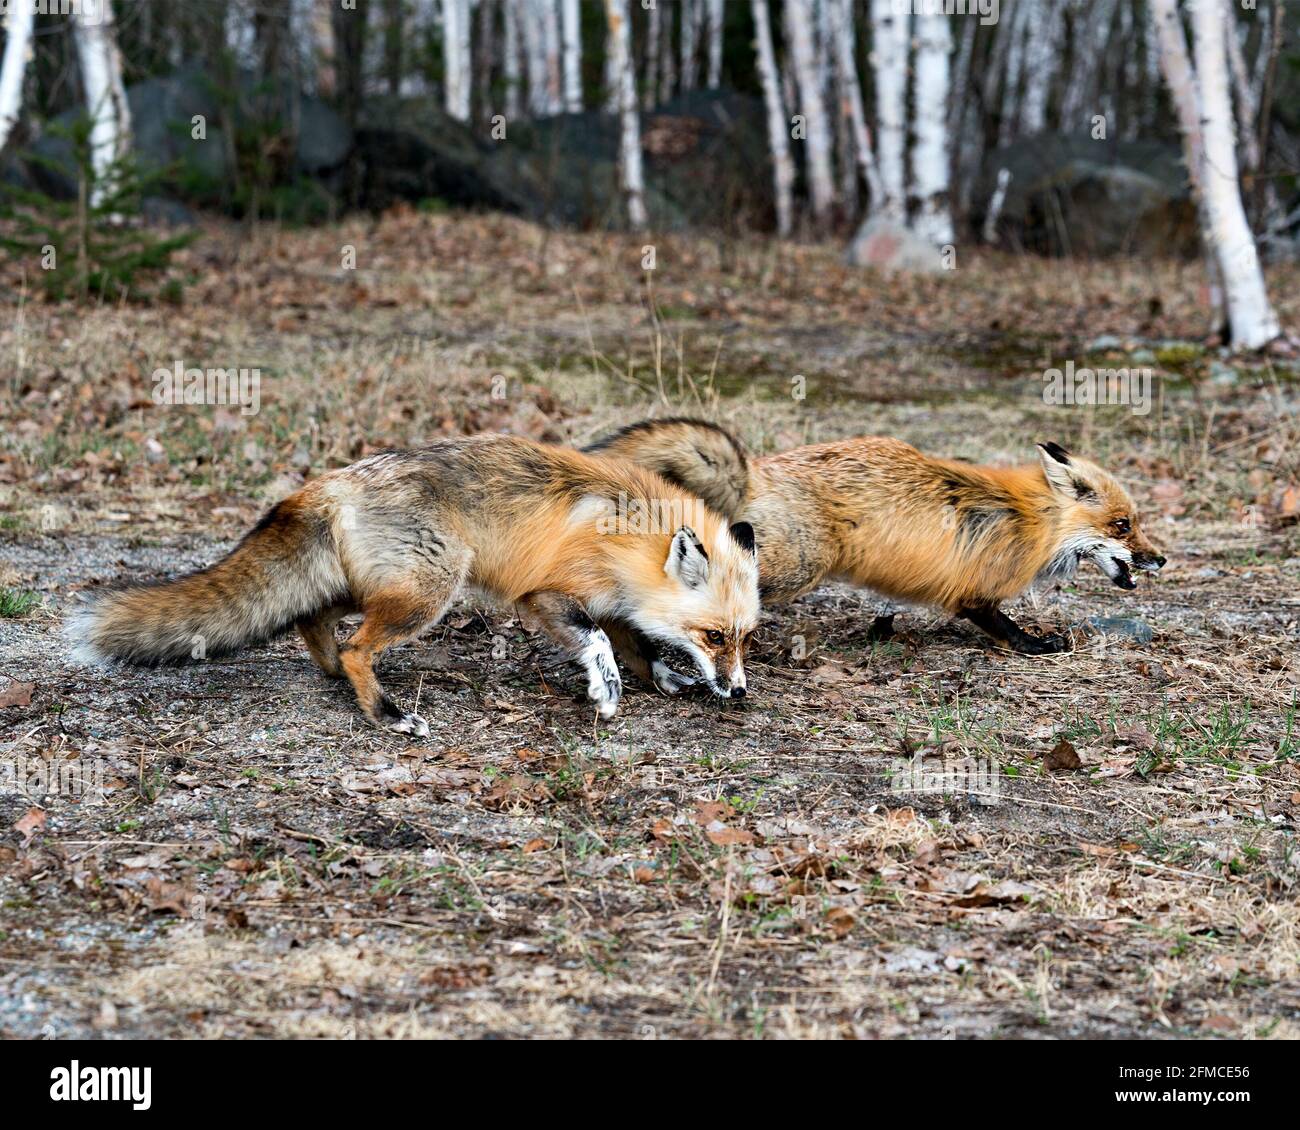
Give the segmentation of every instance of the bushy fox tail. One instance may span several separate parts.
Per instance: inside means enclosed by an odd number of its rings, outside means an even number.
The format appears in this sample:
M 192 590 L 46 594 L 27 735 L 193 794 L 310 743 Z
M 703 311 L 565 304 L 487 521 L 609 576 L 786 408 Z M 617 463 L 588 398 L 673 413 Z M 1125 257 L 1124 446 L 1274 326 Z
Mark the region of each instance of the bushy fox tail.
M 653 471 L 702 500 L 706 505 L 731 521 L 739 520 L 749 497 L 750 477 L 748 457 L 742 445 L 733 435 L 718 425 L 692 418 L 663 418 L 643 421 L 629 426 L 585 448 L 591 454 L 622 458 Z
M 73 645 L 74 658 L 87 664 L 118 660 L 148 667 L 220 656 L 246 645 L 263 642 L 291 627 L 297 620 L 347 598 L 348 588 L 328 519 L 307 507 L 299 492 L 275 505 L 228 556 L 207 569 L 166 581 L 114 588 L 92 597 L 89 604 L 70 613 L 64 630 Z

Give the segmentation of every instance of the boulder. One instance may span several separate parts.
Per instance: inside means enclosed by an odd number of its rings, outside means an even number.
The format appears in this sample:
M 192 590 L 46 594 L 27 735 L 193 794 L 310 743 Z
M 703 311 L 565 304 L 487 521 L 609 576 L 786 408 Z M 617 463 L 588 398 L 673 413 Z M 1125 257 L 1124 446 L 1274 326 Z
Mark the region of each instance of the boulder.
M 998 223 L 999 238 L 1012 247 L 1057 255 L 1198 254 L 1199 236 L 1196 209 L 1189 192 L 1179 145 L 1160 141 L 1096 141 L 1088 135 L 1041 134 L 998 149 L 987 155 L 973 199 L 972 227 L 980 229 L 1001 168 L 1012 173 Z

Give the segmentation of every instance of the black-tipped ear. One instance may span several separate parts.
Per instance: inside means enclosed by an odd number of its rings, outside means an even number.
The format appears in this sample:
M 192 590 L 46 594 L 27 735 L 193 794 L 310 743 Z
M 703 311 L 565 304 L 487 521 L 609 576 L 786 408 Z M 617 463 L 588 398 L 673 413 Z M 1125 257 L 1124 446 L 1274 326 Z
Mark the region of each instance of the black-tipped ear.
M 1048 442 L 1037 445 L 1057 462 L 1063 464 L 1069 465 L 1069 452 L 1060 445 L 1054 442 Z
M 756 545 L 754 531 L 752 525 L 747 522 L 737 522 L 730 527 L 730 534 L 741 548 L 751 553 L 756 553 Z

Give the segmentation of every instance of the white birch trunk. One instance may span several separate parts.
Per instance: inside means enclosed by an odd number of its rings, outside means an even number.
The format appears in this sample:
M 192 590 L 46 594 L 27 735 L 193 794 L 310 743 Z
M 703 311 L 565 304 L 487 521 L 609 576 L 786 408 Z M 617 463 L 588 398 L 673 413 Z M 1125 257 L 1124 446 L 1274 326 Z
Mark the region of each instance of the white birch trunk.
M 1025 39 L 1030 19 L 1036 7 L 1033 2 L 1017 4 L 1013 10 L 1008 30 L 1009 39 L 999 126 L 999 145 L 1006 145 L 1013 139 L 1018 121 L 1025 53 Z
M 1240 41 L 1237 36 L 1237 29 L 1232 0 L 1221 0 L 1225 27 L 1224 31 L 1228 62 L 1232 79 L 1243 170 L 1248 173 L 1255 171 L 1259 163 L 1259 151 L 1258 140 L 1255 134 L 1257 109 Z
M 871 201 L 871 214 L 902 222 L 906 217 L 905 151 L 907 126 L 906 117 L 906 76 L 909 40 L 909 12 L 896 10 L 892 0 L 872 0 L 871 11 L 873 39 L 871 56 L 876 90 L 878 163 L 882 193 Z
M 561 0 L 563 51 L 564 109 L 570 113 L 580 113 L 583 109 L 581 68 L 582 54 L 579 0 Z
M 1268 299 L 1255 242 L 1247 222 L 1240 192 L 1233 121 L 1229 92 L 1225 45 L 1225 24 L 1219 0 L 1194 0 L 1193 19 L 1195 71 L 1199 88 L 1204 144 L 1203 185 L 1209 222 L 1209 241 L 1217 256 L 1224 285 L 1232 344 L 1249 349 L 1261 348 L 1279 335 L 1279 326 Z
M 708 0 L 707 88 L 716 89 L 720 86 L 722 58 L 724 11 L 724 0 Z
M 645 206 L 639 119 L 630 46 L 630 27 L 627 0 L 606 0 L 606 12 L 609 35 L 608 39 L 614 79 L 619 93 L 620 135 L 620 181 L 627 203 L 629 225 L 635 229 L 645 228 L 648 219 Z
M 470 62 L 470 17 L 468 0 L 442 0 L 442 37 L 444 72 L 444 101 L 446 112 L 455 120 L 467 122 L 470 116 L 471 89 Z
M 813 21 L 808 0 L 785 0 L 785 18 L 787 42 L 798 88 L 799 106 L 806 128 L 807 170 L 814 219 L 819 225 L 828 222 L 835 204 L 835 192 L 831 156 L 831 138 L 817 63 L 811 36 Z
M 34 3 L 9 3 L 5 27 L 6 36 L 3 60 L 0 64 L 0 152 L 4 149 L 7 140 L 21 113 L 24 75 L 30 53 L 35 12 Z
M 951 44 L 948 18 L 941 10 L 927 5 L 917 15 L 917 40 L 914 100 L 913 196 L 918 208 L 911 224 L 916 233 L 937 247 L 953 243 L 954 236 L 949 197 L 950 168 L 947 125 L 949 85 L 949 53 Z
M 683 91 L 696 88 L 696 68 L 697 38 L 699 26 L 699 14 L 698 5 L 705 0 L 682 0 L 679 6 L 680 14 L 680 56 L 679 79 L 680 86 Z
M 522 77 L 520 58 L 522 48 L 520 26 L 520 0 L 504 0 L 503 57 L 503 69 L 505 84 L 505 107 L 507 120 L 518 120 L 522 115 L 521 89 Z
M 538 0 L 543 37 L 546 72 L 546 112 L 551 115 L 559 114 L 564 110 L 562 52 L 560 22 L 555 0 Z
M 1026 32 L 1025 63 L 1025 90 L 1020 112 L 1020 129 L 1023 135 L 1033 135 L 1043 132 L 1046 127 L 1048 99 L 1056 58 L 1057 37 L 1060 26 L 1061 10 L 1059 0 L 1032 0 Z
M 548 72 L 546 58 L 545 28 L 538 0 L 521 0 L 520 19 L 528 84 L 528 104 L 530 113 L 537 118 L 549 115 Z
M 856 65 L 856 38 L 854 26 L 852 0 L 829 0 L 832 6 L 834 48 L 836 52 L 836 67 L 846 105 L 843 112 L 847 114 L 855 146 L 857 163 L 867 187 L 873 209 L 884 192 L 865 116 L 861 87 Z
M 1088 100 L 1092 98 L 1097 83 L 1097 62 L 1104 54 L 1110 38 L 1110 27 L 1115 15 L 1115 0 L 1093 0 L 1086 20 L 1079 24 L 1074 46 L 1074 56 L 1070 63 L 1070 76 L 1066 79 L 1065 92 L 1061 97 L 1061 126 L 1063 130 L 1083 130 L 1088 126 L 1087 116 Z
M 755 29 L 755 43 L 757 62 L 766 107 L 769 139 L 773 165 L 774 187 L 778 234 L 784 238 L 791 233 L 793 222 L 793 191 L 795 172 L 790 150 L 789 126 L 782 100 L 780 77 L 778 73 L 772 39 L 768 0 L 751 0 Z
M 82 75 L 91 127 L 89 139 L 91 163 L 96 177 L 90 203 L 97 206 L 113 189 L 111 170 L 114 163 L 126 155 L 130 147 L 131 128 L 129 107 L 123 81 L 121 56 L 117 43 L 111 0 L 85 0 L 73 10 L 74 37 Z

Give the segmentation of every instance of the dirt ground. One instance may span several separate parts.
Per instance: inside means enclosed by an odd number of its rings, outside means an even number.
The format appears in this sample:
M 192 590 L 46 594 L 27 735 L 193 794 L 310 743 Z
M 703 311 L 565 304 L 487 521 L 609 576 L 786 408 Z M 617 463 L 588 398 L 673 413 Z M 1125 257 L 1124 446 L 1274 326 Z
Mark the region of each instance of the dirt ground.
M 886 279 L 843 267 L 833 247 L 665 240 L 647 273 L 643 240 L 547 232 L 510 219 L 405 213 L 308 232 L 210 230 L 183 255 L 185 305 L 79 309 L 41 305 L 16 276 L 0 333 L 5 389 L 0 425 L 0 1035 L 178 1037 L 1300 1037 L 1300 720 L 1297 715 L 1300 452 L 1295 362 L 1225 358 L 1205 347 L 1197 264 L 1047 262 L 985 255 L 939 278 Z M 58 628 L 79 589 L 195 568 L 222 554 L 270 503 L 307 477 L 381 448 L 492 428 L 569 442 L 666 410 L 714 415 L 760 451 L 853 434 L 891 433 L 936 453 L 1002 463 L 1032 459 L 1034 442 L 1051 439 L 1099 459 L 1129 484 L 1168 567 L 1127 594 L 1094 571 L 1018 605 L 1022 622 L 1074 629 L 1075 650 L 1049 658 L 1013 656 L 929 610 L 906 612 L 894 641 L 871 642 L 872 595 L 832 586 L 767 615 L 749 663 L 751 695 L 738 709 L 660 697 L 632 681 L 615 720 L 596 723 L 578 674 L 504 609 L 462 602 L 426 640 L 390 652 L 381 673 L 392 695 L 430 720 L 432 737 L 417 742 L 371 729 L 293 638 L 231 659 L 160 671 L 104 671 L 70 664 Z M 1066 362 L 1152 368 L 1150 411 L 1044 403 L 1042 372 Z M 260 409 L 154 404 L 152 373 L 176 364 L 260 369 Z M 1300 325 L 1296 269 L 1269 275 L 1284 323 Z

